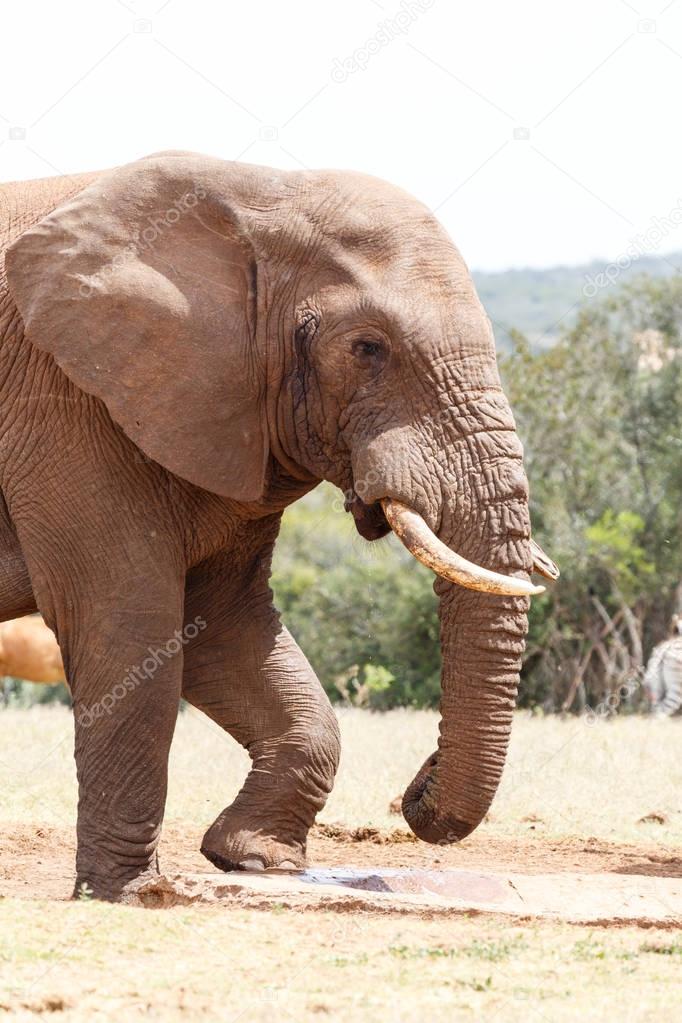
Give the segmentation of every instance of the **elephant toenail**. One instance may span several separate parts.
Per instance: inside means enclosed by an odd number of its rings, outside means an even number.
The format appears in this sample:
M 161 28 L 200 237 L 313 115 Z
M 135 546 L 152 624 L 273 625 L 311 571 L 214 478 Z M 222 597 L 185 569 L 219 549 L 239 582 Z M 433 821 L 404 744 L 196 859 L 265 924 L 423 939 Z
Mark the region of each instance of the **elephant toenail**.
M 239 869 L 252 872 L 259 872 L 265 870 L 265 864 L 259 857 L 250 857 L 239 862 Z
M 278 869 L 285 870 L 295 870 L 299 869 L 297 865 L 293 861 L 289 860 L 282 860 L 278 865 Z

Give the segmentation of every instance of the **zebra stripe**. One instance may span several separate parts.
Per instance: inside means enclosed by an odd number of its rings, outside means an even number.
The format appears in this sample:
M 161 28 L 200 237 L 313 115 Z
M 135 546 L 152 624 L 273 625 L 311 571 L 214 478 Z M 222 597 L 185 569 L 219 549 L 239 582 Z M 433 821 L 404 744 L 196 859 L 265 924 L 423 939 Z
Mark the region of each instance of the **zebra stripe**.
M 654 712 L 669 716 L 675 714 L 682 705 L 682 635 L 668 640 L 656 646 L 651 655 L 644 678 L 644 684 L 650 695 Z

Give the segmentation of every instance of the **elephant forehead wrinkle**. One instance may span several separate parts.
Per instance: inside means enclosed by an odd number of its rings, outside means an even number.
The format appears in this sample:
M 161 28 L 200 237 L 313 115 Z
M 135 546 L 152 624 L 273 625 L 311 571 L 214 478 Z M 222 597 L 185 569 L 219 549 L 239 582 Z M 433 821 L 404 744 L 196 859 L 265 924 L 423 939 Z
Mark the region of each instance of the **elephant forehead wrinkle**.
M 334 193 L 320 200 L 318 190 L 314 209 L 303 210 L 309 234 L 324 238 L 324 247 L 334 252 L 335 259 L 346 264 L 351 269 L 379 281 L 382 287 L 390 287 L 393 281 L 396 289 L 402 292 L 407 288 L 415 298 L 439 296 L 448 293 L 461 300 L 475 296 L 475 290 L 466 266 L 458 250 L 434 216 L 413 198 L 381 181 L 378 198 L 367 191 L 356 193 L 348 189 L 346 175 L 334 180 Z
M 442 338 L 437 335 L 422 335 L 420 342 L 409 346 L 410 355 L 414 358 L 419 370 L 433 385 L 441 393 L 449 392 L 453 397 L 468 394 L 477 394 L 486 395 L 501 391 L 501 385 L 494 354 L 489 354 L 484 346 L 472 351 L 462 347 L 456 338 L 450 336 Z

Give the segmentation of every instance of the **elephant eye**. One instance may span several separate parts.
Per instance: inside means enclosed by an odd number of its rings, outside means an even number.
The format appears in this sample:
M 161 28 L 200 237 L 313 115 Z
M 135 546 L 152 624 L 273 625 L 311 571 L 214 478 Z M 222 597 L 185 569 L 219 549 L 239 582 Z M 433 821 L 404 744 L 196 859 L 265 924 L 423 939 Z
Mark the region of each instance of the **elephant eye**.
M 379 359 L 384 353 L 384 347 L 380 341 L 371 339 L 360 339 L 353 342 L 352 349 L 353 355 L 362 360 Z

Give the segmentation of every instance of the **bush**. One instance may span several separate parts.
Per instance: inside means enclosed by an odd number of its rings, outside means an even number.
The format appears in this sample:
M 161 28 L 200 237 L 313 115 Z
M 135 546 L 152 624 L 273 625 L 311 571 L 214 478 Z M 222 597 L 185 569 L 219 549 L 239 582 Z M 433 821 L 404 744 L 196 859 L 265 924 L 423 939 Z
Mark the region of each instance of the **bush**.
M 369 545 L 358 537 L 351 517 L 342 512 L 336 492 L 325 484 L 285 513 L 282 533 L 276 549 L 272 582 L 276 601 L 285 622 L 306 653 L 331 699 L 350 701 L 377 708 L 436 705 L 439 694 L 439 642 L 432 574 L 417 564 L 392 537 Z
M 525 448 L 534 535 L 561 566 L 562 579 L 544 598 L 533 602 L 528 650 L 522 680 L 522 703 L 543 703 L 547 709 L 595 706 L 618 693 L 619 710 L 641 706 L 641 671 L 652 646 L 666 636 L 669 619 L 679 600 L 682 565 L 679 510 L 682 505 L 682 278 L 652 279 L 642 277 L 581 313 L 577 323 L 550 351 L 535 352 L 517 335 L 513 352 L 501 360 L 501 368 Z

